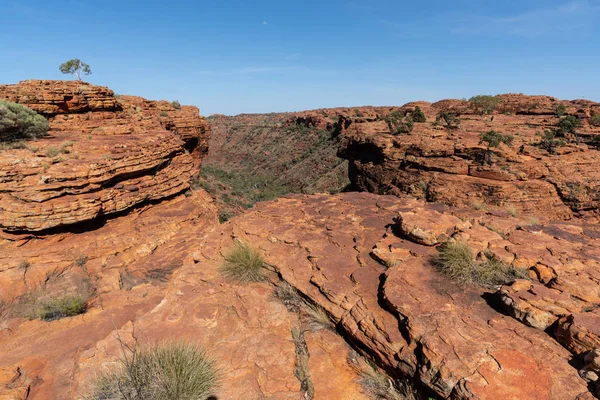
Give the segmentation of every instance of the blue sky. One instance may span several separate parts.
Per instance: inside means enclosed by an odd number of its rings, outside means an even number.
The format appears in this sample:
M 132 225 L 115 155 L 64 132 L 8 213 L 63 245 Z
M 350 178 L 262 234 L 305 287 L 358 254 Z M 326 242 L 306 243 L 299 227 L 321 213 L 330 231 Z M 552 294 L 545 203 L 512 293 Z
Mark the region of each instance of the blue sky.
M 70 58 L 79 58 L 91 65 L 93 74 L 84 80 L 112 88 L 116 93 L 140 95 L 152 99 L 177 99 L 183 104 L 197 104 L 202 114 L 225 113 L 292 111 L 325 107 L 367 105 L 400 105 L 413 100 L 434 100 L 511 92 L 550 95 L 566 99 L 585 98 L 600 101 L 600 0 L 520 0 L 488 1 L 466 0 L 400 1 L 308 0 L 302 1 L 268 0 L 238 1 L 222 0 L 204 1 L 104 0 L 100 2 L 81 0 L 1 0 L 0 8 L 0 83 L 12 83 L 29 78 L 64 79 L 57 66 Z

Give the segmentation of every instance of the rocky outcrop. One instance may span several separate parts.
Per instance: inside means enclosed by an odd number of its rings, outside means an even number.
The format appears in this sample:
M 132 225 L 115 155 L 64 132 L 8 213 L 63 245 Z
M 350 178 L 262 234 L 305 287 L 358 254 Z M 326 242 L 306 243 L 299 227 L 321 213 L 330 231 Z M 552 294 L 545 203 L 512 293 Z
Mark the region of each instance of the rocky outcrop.
M 35 142 L 29 142 L 20 149 L 3 152 L 0 158 L 0 228 L 9 232 L 38 232 L 107 217 L 146 203 L 165 199 L 189 189 L 191 177 L 197 174 L 200 163 L 207 150 L 209 129 L 196 107 L 184 106 L 179 109 L 167 102 L 156 102 L 129 96 L 116 97 L 110 89 L 72 81 L 26 81 L 19 84 L 0 86 L 0 98 L 19 102 L 45 115 L 50 119 L 51 129 L 48 136 Z
M 562 101 L 546 96 L 498 95 L 494 113 L 484 115 L 470 101 L 446 100 L 432 104 L 424 102 L 411 103 L 399 108 L 371 107 L 357 113 L 344 114 L 340 119 L 344 124 L 340 155 L 350 160 L 350 179 L 357 189 L 383 194 L 408 194 L 429 200 L 462 207 L 488 208 L 557 219 L 569 219 L 575 214 L 584 214 L 600 207 L 600 181 L 596 172 L 600 154 L 596 146 L 590 144 L 600 136 L 600 128 L 589 124 L 589 117 L 600 113 L 600 104 L 588 101 Z M 552 154 L 536 145 L 540 140 L 538 134 L 557 125 L 556 107 L 559 103 L 565 106 L 567 115 L 575 115 L 582 119 L 584 125 L 578 130 L 580 139 L 579 145 L 574 137 L 566 138 L 569 143 Z M 426 116 L 427 122 L 415 123 L 413 132 L 407 134 L 393 135 L 383 117 L 396 110 L 403 114 L 410 114 L 418 105 Z M 515 136 L 511 146 L 503 145 L 491 149 L 492 156 L 488 156 L 485 144 L 480 144 L 479 135 L 490 130 Z M 439 111 L 455 113 L 461 121 L 460 128 L 447 130 L 442 121 L 435 122 Z
M 393 377 L 413 380 L 430 396 L 461 399 L 592 399 L 588 386 L 571 359 L 594 344 L 595 324 L 591 313 L 598 301 L 599 239 L 594 227 L 576 222 L 530 226 L 522 219 L 426 203 L 415 199 L 359 193 L 335 195 L 296 195 L 257 205 L 253 210 L 211 230 L 195 216 L 204 202 L 202 192 L 148 208 L 131 221 L 132 214 L 111 221 L 94 231 L 39 242 L 24 239 L 0 254 L 9 254 L 14 280 L 2 287 L 42 284 L 49 273 L 56 288 L 63 276 L 74 283 L 80 273 L 69 254 L 80 250 L 90 256 L 86 269 L 98 284 L 98 298 L 85 315 L 50 323 L 9 319 L 6 340 L 11 355 L 0 354 L 2 371 L 22 371 L 18 382 L 36 398 L 72 398 L 86 392 L 97 373 L 110 366 L 122 355 L 119 340 L 144 343 L 173 338 L 194 339 L 210 352 L 224 372 L 219 399 L 260 398 L 291 399 L 306 395 L 294 372 L 297 354 L 290 331 L 298 326 L 298 316 L 273 297 L 274 286 L 287 282 L 309 303 L 323 308 L 336 331 L 305 332 L 305 343 L 309 353 L 308 368 L 316 399 L 364 399 L 356 373 L 344 360 L 352 348 L 375 362 Z M 435 266 L 436 244 L 450 240 L 466 241 L 478 256 L 492 252 L 498 258 L 530 273 L 532 281 L 517 281 L 511 286 L 513 291 L 542 288 L 566 295 L 573 304 L 562 304 L 560 335 L 505 314 L 507 286 L 498 291 L 450 282 Z M 236 238 L 261 249 L 265 254 L 268 282 L 244 284 L 227 281 L 218 273 L 224 255 Z M 171 216 L 173 229 L 152 229 L 174 209 L 181 209 L 180 217 Z M 65 264 L 65 274 L 51 273 L 59 260 Z M 31 260 L 24 279 L 19 259 Z M 140 235 L 132 247 L 113 253 L 131 241 L 131 235 Z M 574 348 L 560 337 L 573 338 Z M 167 287 L 162 284 L 175 271 Z M 90 243 L 79 250 L 78 243 Z

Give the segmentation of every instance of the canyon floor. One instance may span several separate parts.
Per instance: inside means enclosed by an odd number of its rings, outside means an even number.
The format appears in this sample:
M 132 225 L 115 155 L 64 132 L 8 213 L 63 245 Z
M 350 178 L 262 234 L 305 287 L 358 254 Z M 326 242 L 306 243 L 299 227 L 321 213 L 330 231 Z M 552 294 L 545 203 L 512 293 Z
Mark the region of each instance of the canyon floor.
M 129 348 L 175 340 L 197 342 L 217 364 L 220 377 L 218 400 L 249 399 L 597 399 L 600 368 L 600 199 L 598 103 L 583 100 L 562 101 L 546 96 L 500 95 L 490 111 L 464 100 L 410 103 L 401 107 L 343 108 L 280 114 L 201 117 L 195 107 L 114 94 L 110 89 L 80 82 L 32 81 L 0 86 L 0 98 L 26 105 L 50 119 L 49 136 L 0 149 L 0 399 L 82 399 L 88 397 L 101 374 L 117 365 Z M 515 278 L 486 285 L 453 281 L 439 269 L 440 250 L 452 243 L 463 243 L 471 249 L 478 263 L 493 260 L 515 270 Z M 222 275 L 223 259 L 237 243 L 245 243 L 263 254 L 263 281 L 242 283 Z M 36 304 L 64 295 L 86 296 L 86 312 L 73 316 L 46 320 L 35 315 Z M 582 125 L 548 149 L 539 134 L 556 127 L 564 117 L 556 115 L 559 104 Z M 410 132 L 393 132 L 389 116 L 414 117 L 418 105 L 426 122 L 415 122 Z M 491 130 L 512 135 L 514 141 L 487 148 L 478 135 Z M 458 116 L 461 125 L 446 127 L 438 115 L 445 112 Z

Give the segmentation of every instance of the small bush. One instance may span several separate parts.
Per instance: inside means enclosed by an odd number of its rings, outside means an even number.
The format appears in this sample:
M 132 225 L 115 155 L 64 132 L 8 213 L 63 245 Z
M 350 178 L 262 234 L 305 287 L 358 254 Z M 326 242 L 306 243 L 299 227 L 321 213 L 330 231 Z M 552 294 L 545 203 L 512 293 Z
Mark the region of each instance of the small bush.
M 61 150 L 53 146 L 50 146 L 45 149 L 45 153 L 47 157 L 52 158 L 56 156 L 60 153 Z
M 0 142 L 4 142 L 22 139 L 29 139 L 38 138 L 46 135 L 49 128 L 49 123 L 45 118 L 34 111 L 20 104 L 6 101 L 0 99 Z
M 35 313 L 37 317 L 46 321 L 50 321 L 82 314 L 87 310 L 87 297 L 80 295 L 64 295 L 59 297 L 43 300 L 37 305 Z
M 168 117 L 168 113 L 165 111 L 161 111 L 159 115 L 162 117 Z
M 598 127 L 599 125 L 600 127 L 600 114 L 595 114 L 595 115 L 591 117 L 589 121 L 590 125 Z
M 559 118 L 563 117 L 566 112 L 567 108 L 564 104 L 560 103 L 560 104 L 555 105 L 554 109 L 556 114 Z
M 416 106 L 415 109 L 412 114 L 412 119 L 413 121 L 418 123 L 422 123 L 426 122 L 426 117 L 425 115 L 419 106 Z
M 264 259 L 261 253 L 258 249 L 252 247 L 248 244 L 239 240 L 236 240 L 232 249 L 227 252 L 223 263 L 221 266 L 221 273 L 224 277 L 243 282 L 256 282 L 264 280 L 263 269 Z
M 181 107 L 181 105 L 179 101 L 175 100 L 171 102 L 171 106 L 176 109 L 179 110 Z
M 177 342 L 153 346 L 137 351 L 130 357 L 124 357 L 118 370 L 104 375 L 96 383 L 93 393 L 86 397 L 90 400 L 117 399 L 138 400 L 203 400 L 215 395 L 215 392 L 219 385 L 219 373 L 214 363 L 197 345 L 184 342 Z
M 480 262 L 476 261 L 472 250 L 466 243 L 458 242 L 449 242 L 439 247 L 439 256 L 438 265 L 442 272 L 452 280 L 457 282 L 471 284 L 477 284 L 486 287 L 508 283 L 518 279 L 522 279 L 528 276 L 522 271 L 506 265 L 491 252 L 485 252 L 486 259 Z
M 478 95 L 469 99 L 469 102 L 476 112 L 483 114 L 489 114 L 494 111 L 497 107 L 500 101 L 497 97 L 488 95 Z
M 539 133 L 537 134 L 542 139 L 536 144 L 541 148 L 547 150 L 551 154 L 553 154 L 556 148 L 563 146 L 567 143 L 563 139 L 557 138 L 557 134 L 555 130 L 545 130 L 543 134 Z
M 410 133 L 414 127 L 414 123 L 412 117 L 406 117 L 399 111 L 395 111 L 382 118 L 386 121 L 391 132 L 394 134 Z

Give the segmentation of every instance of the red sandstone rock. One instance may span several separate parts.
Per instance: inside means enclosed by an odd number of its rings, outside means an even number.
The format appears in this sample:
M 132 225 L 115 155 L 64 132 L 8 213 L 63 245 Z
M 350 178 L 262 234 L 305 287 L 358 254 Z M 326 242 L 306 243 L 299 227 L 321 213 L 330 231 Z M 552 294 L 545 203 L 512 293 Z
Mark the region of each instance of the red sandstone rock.
M 17 101 L 49 116 L 52 127 L 48 137 L 28 144 L 28 149 L 5 151 L 0 156 L 0 228 L 6 231 L 18 231 L 33 232 L 85 222 L 118 213 L 148 202 L 164 199 L 187 190 L 191 176 L 197 174 L 201 160 L 207 149 L 208 126 L 195 107 L 176 109 L 166 102 L 153 102 L 141 98 L 124 96 L 118 100 L 110 89 L 72 81 L 26 81 L 19 84 L 0 86 L 0 98 Z
M 596 112 L 599 104 L 585 101 L 562 101 L 546 96 L 529 96 L 509 94 L 497 96 L 500 102 L 494 115 L 478 115 L 469 102 L 458 100 L 446 100 L 431 104 L 422 102 L 418 103 L 428 119 L 426 123 L 416 123 L 412 133 L 394 136 L 381 118 L 392 110 L 408 113 L 414 109 L 413 102 L 399 108 L 364 108 L 364 112 L 369 118 L 356 117 L 350 110 L 340 111 L 345 126 L 336 128 L 344 132 L 339 154 L 351 161 L 350 180 L 360 189 L 382 194 L 407 194 L 460 207 L 485 206 L 491 209 L 510 209 L 522 215 L 533 215 L 553 219 L 569 219 L 575 214 L 599 209 L 598 196 L 600 185 L 596 167 L 600 161 L 600 152 L 592 146 L 569 144 L 552 155 L 533 145 L 540 141 L 536 134 L 554 126 L 558 120 L 555 114 L 555 105 L 566 104 L 568 115 L 580 115 L 584 120 L 579 132 L 584 141 L 600 134 L 600 129 L 587 124 L 587 118 Z M 492 166 L 482 165 L 485 155 L 485 146 L 479 143 L 479 134 L 490 130 L 514 135 L 514 143 L 509 147 L 503 145 L 493 150 Z M 437 114 L 441 109 L 457 113 L 462 122 L 459 129 L 449 131 L 434 122 Z

